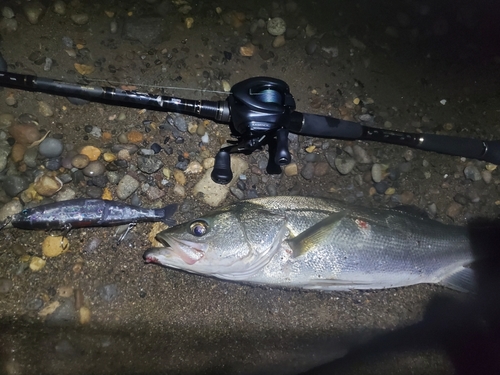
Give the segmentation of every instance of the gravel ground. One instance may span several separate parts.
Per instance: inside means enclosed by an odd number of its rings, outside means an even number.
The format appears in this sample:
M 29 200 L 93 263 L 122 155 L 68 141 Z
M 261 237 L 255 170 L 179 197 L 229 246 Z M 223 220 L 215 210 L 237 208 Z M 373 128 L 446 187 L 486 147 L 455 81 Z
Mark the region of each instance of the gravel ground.
M 64 253 L 49 258 L 43 245 L 48 232 L 0 229 L 0 373 L 11 374 L 139 374 L 297 374 L 323 365 L 310 373 L 369 374 L 423 374 L 494 373 L 498 362 L 497 280 L 485 278 L 479 296 L 466 296 L 438 286 L 423 285 L 395 289 L 333 293 L 284 289 L 224 282 L 143 263 L 142 254 L 151 244 L 149 237 L 160 229 L 156 224 L 138 224 L 118 246 L 115 228 L 77 229 L 68 234 L 69 246 Z M 299 111 L 359 121 L 366 125 L 408 132 L 426 132 L 488 140 L 500 139 L 499 112 L 500 59 L 497 8 L 483 3 L 362 1 L 342 4 L 295 1 L 256 2 L 120 1 L 3 1 L 0 25 L 0 69 L 74 82 L 127 87 L 193 99 L 223 100 L 228 87 L 244 79 L 263 75 L 283 79 L 290 87 Z M 95 103 L 71 104 L 67 98 L 3 88 L 0 92 L 0 219 L 27 206 L 80 197 L 107 197 L 146 207 L 160 207 L 175 202 L 181 205 L 174 218 L 181 223 L 213 208 L 239 199 L 270 195 L 303 195 L 328 197 L 371 207 L 415 206 L 437 220 L 472 227 L 476 221 L 496 219 L 500 210 L 500 176 L 495 164 L 383 144 L 289 136 L 293 162 L 280 176 L 266 174 L 267 155 L 264 151 L 237 157 L 241 170 L 230 190 L 200 193 L 198 186 L 222 143 L 231 137 L 227 126 L 192 117 Z M 267 27 L 267 20 L 279 16 L 287 23 L 284 37 Z

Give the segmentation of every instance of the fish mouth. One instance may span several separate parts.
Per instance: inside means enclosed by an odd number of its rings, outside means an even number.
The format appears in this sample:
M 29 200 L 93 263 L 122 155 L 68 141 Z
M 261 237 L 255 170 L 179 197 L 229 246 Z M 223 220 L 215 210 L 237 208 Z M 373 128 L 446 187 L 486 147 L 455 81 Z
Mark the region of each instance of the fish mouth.
M 143 258 L 147 263 L 155 263 L 170 266 L 177 266 L 179 267 L 183 265 L 180 261 L 184 262 L 184 265 L 192 265 L 202 259 L 208 247 L 206 244 L 198 243 L 190 241 L 171 238 L 171 237 L 166 238 L 158 236 L 159 241 L 167 247 L 149 249 L 144 253 Z

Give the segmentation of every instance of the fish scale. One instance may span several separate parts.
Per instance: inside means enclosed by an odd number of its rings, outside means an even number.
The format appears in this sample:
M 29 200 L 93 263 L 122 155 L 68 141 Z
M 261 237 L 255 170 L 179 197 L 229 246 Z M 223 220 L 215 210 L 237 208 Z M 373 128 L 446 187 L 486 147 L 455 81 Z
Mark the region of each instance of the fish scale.
M 205 275 L 231 280 L 262 284 L 328 290 L 371 289 L 398 287 L 422 283 L 439 283 L 461 291 L 474 290 L 474 272 L 467 267 L 474 259 L 466 228 L 448 225 L 399 210 L 367 208 L 348 205 L 331 199 L 283 196 L 252 199 L 239 202 L 159 233 L 156 238 L 167 247 L 148 250 L 144 256 L 146 261 Z M 201 248 L 200 256 L 194 263 L 186 264 L 182 259 L 185 253 Z M 206 233 L 201 236 L 194 236 L 189 229 L 194 222 L 207 227 Z

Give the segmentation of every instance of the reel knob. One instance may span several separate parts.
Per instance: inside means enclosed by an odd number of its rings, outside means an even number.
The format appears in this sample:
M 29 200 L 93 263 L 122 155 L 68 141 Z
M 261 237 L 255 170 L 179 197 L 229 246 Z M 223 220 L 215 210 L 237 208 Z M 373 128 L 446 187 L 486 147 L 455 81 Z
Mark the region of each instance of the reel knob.
M 220 150 L 217 154 L 215 158 L 214 168 L 211 174 L 212 180 L 216 183 L 224 185 L 229 183 L 233 179 L 233 174 L 231 170 L 230 153 L 224 150 Z

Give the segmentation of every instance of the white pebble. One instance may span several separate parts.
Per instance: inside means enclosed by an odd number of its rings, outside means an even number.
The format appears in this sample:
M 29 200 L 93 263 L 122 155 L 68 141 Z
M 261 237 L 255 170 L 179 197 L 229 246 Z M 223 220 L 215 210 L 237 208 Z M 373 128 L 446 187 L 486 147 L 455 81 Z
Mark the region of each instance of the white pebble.
M 116 21 L 114 19 L 112 22 L 111 20 L 110 27 L 110 31 L 113 35 L 114 34 L 117 32 L 118 26 Z
M 204 144 L 208 144 L 209 142 L 209 138 L 208 133 L 206 133 L 201 137 L 201 140 Z
M 4 6 L 2 10 L 2 16 L 5 18 L 9 19 L 14 18 L 15 15 L 13 9 L 7 6 Z

